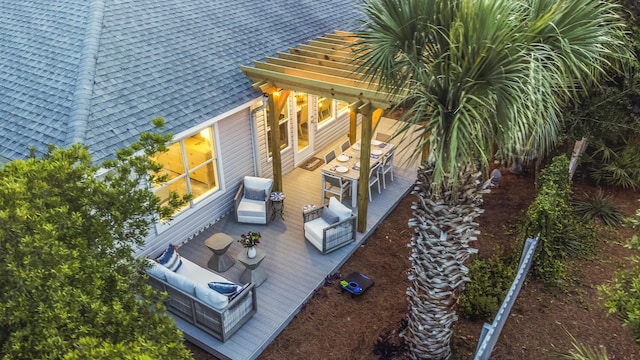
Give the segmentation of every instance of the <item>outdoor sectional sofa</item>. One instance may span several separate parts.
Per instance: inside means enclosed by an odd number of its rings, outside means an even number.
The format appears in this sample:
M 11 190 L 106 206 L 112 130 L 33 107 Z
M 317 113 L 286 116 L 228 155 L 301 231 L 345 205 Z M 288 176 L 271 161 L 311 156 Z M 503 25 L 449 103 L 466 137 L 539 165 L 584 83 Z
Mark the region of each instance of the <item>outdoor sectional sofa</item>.
M 157 290 L 167 292 L 169 297 L 167 307 L 170 312 L 219 340 L 224 342 L 255 314 L 257 309 L 256 291 L 253 284 L 249 284 L 231 299 L 207 287 L 209 282 L 230 282 L 227 279 L 184 258 L 180 258 L 183 264 L 174 272 L 152 260 L 151 268 L 147 269 L 150 285 Z

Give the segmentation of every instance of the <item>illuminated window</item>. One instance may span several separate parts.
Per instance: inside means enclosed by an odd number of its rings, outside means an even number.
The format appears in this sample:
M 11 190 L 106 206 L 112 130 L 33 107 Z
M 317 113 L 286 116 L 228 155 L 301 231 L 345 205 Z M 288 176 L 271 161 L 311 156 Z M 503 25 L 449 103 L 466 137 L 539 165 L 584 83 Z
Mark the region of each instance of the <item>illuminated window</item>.
M 160 174 L 165 174 L 169 177 L 166 183 L 154 187 L 154 191 L 160 198 L 162 203 L 168 201 L 171 190 L 181 195 L 192 194 L 192 201 L 184 207 L 190 207 L 203 196 L 219 189 L 217 162 L 212 128 L 208 127 L 193 135 L 169 146 L 167 153 L 156 154 L 153 160 L 165 165 Z
M 289 146 L 289 110 L 287 104 L 285 104 L 279 117 L 279 137 L 280 149 L 283 150 Z M 265 120 L 267 135 L 267 149 L 270 158 L 272 155 L 271 145 L 272 139 L 272 134 L 270 126 L 268 120 L 269 108 L 268 105 L 265 109 Z
M 333 109 L 333 99 L 325 98 L 320 96 L 317 100 L 317 105 L 318 125 L 321 125 L 326 122 L 334 118 Z
M 344 101 L 337 100 L 337 108 L 338 114 L 339 114 L 345 111 L 348 111 L 349 107 L 349 103 Z

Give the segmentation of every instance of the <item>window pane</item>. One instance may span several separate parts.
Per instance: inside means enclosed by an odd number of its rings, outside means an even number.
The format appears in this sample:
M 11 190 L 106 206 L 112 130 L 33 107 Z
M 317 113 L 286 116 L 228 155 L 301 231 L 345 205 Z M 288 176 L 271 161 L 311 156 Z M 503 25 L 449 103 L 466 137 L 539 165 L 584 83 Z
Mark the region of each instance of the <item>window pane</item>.
M 217 187 L 217 182 L 216 173 L 212 162 L 214 151 L 211 128 L 208 128 L 184 140 L 187 162 L 187 167 L 189 171 L 189 177 L 194 199 L 199 195 L 203 194 L 208 191 Z
M 349 107 L 349 103 L 347 102 L 338 100 L 337 103 L 337 107 L 338 113 L 340 113 L 344 111 L 347 111 Z
M 289 109 L 286 103 L 280 114 L 279 119 L 281 121 L 285 119 L 289 118 Z M 269 112 L 269 108 L 268 104 L 265 108 L 265 121 L 267 121 Z
M 289 145 L 289 113 L 288 104 L 285 104 L 281 113 L 279 117 L 279 129 L 280 133 L 279 140 L 281 150 L 287 148 Z M 269 106 L 265 107 L 265 121 L 267 129 L 267 142 L 268 152 L 269 156 L 272 156 L 271 144 L 272 142 L 272 134 L 271 129 L 268 122 Z
M 329 120 L 333 117 L 333 100 L 326 98 L 318 98 L 317 103 L 318 121 L 318 125 Z
M 280 149 L 283 150 L 289 146 L 289 141 L 288 126 L 289 120 L 284 120 L 286 121 L 281 122 L 279 126 L 280 132 Z M 271 146 L 272 138 L 272 134 L 271 129 L 267 126 L 267 137 L 269 153 L 269 156 L 272 156 Z
M 185 171 L 182 159 L 182 150 L 179 142 L 168 146 L 168 152 L 158 154 L 151 159 L 163 165 L 164 167 L 158 175 L 168 175 L 168 180 L 173 179 L 185 173 Z

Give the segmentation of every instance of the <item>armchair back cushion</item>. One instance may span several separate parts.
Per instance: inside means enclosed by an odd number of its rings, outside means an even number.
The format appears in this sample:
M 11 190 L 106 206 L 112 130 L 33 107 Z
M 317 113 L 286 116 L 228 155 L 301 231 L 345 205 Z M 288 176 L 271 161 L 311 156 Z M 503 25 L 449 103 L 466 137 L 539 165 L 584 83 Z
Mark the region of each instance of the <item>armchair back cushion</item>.
M 248 188 L 257 190 L 261 189 L 266 191 L 266 190 L 270 189 L 273 183 L 273 179 L 264 178 L 249 176 L 245 176 L 244 180 L 244 184 L 245 188 Z
M 347 219 L 353 215 L 352 210 L 344 205 L 337 199 L 335 197 L 331 197 L 330 199 L 328 208 L 330 209 L 332 213 L 338 216 L 340 222 L 346 219 Z
M 263 189 L 256 189 L 248 187 L 245 186 L 244 197 L 247 199 L 251 200 L 264 201 L 265 199 L 265 190 Z
M 322 215 L 322 219 L 327 223 L 330 225 L 337 223 L 339 220 L 339 216 L 332 211 L 331 209 L 327 208 L 326 207 L 323 211 Z

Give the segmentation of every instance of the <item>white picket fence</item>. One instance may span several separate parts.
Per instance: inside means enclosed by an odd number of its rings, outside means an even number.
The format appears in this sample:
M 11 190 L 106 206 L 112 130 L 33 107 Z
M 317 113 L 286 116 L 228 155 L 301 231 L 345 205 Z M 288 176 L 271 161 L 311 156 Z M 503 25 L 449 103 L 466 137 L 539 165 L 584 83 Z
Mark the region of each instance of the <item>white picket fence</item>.
M 528 238 L 525 244 L 516 276 L 492 324 L 484 323 L 474 358 L 474 360 L 488 360 L 497 341 L 519 292 L 522 286 L 532 262 L 539 237 L 534 239 Z

